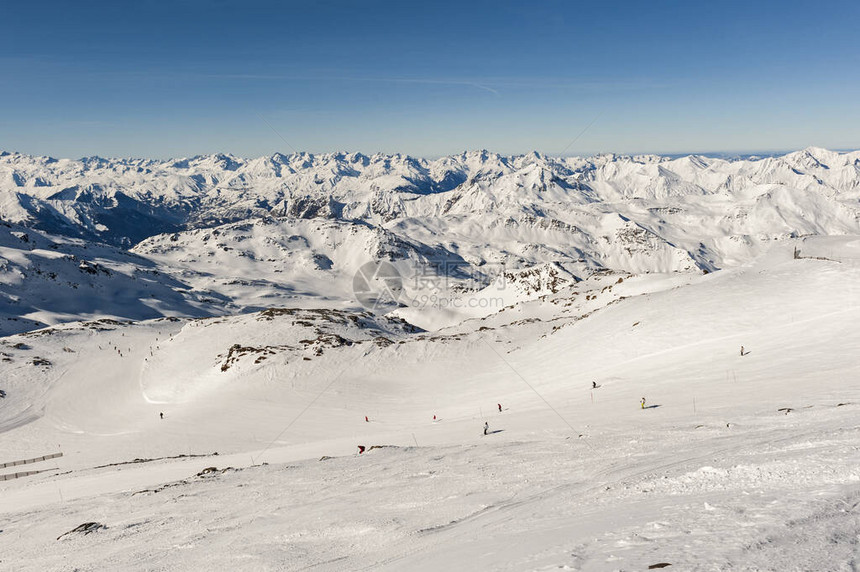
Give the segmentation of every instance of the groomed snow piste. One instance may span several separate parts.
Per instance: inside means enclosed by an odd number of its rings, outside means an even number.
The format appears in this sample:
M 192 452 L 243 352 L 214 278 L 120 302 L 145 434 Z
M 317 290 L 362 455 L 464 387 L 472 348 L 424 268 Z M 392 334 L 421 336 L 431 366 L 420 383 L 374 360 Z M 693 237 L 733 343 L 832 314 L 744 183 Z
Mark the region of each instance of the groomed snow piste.
M 461 314 L 425 311 L 406 309 L 386 318 L 347 309 L 272 310 L 217 317 L 72 322 L 1 339 L 0 463 L 62 452 L 62 457 L 1 471 L 53 470 L 0 483 L 0 568 L 11 570 L 643 570 L 663 565 L 670 570 L 854 570 L 860 561 L 860 328 L 860 236 L 830 236 L 776 242 L 750 262 L 708 274 L 605 271 L 578 280 L 553 278 L 553 288 L 504 294 L 504 308 Z

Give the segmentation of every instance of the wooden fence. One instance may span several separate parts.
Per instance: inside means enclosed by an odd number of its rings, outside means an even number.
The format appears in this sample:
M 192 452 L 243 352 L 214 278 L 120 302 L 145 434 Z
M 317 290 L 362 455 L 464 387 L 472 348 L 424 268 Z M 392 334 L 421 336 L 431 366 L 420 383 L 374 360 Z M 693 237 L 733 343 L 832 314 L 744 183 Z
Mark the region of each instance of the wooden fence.
M 56 453 L 35 458 L 16 461 L 0 464 L 0 469 L 10 467 L 29 464 L 35 463 L 64 456 L 62 452 Z
M 45 472 L 56 470 L 55 467 L 51 469 L 47 469 L 32 471 L 28 471 L 8 474 L 4 474 L 0 475 L 0 481 L 10 480 L 33 475 Z

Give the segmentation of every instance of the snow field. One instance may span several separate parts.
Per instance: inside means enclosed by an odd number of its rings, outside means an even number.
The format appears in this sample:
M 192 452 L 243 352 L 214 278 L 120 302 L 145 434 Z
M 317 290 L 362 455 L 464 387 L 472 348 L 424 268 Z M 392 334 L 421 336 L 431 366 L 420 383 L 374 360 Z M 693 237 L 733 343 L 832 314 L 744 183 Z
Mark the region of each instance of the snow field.
M 122 569 L 351 570 L 638 570 L 665 561 L 682 570 L 850 570 L 858 558 L 860 483 L 857 413 L 860 402 L 860 333 L 857 329 L 858 239 L 809 240 L 804 249 L 826 251 L 833 260 L 794 259 L 784 247 L 749 265 L 688 280 L 657 276 L 594 284 L 596 292 L 615 282 L 594 304 L 581 300 L 588 283 L 573 284 L 541 299 L 527 299 L 498 314 L 434 332 L 410 333 L 378 318 L 359 324 L 340 315 L 282 315 L 267 321 L 254 314 L 226 318 L 60 327 L 52 334 L 5 338 L 13 362 L 0 362 L 6 373 L 17 372 L 4 403 L 30 422 L 5 424 L 0 435 L 0 451 L 19 459 L 63 449 L 58 471 L 0 484 L 0 565 L 17 570 Z M 229 347 L 281 347 L 257 364 L 260 351 L 242 355 L 221 372 Z M 90 520 L 108 528 L 57 540 L 60 535 Z M 208 455 L 95 468 L 103 465 L 183 454 Z M 353 344 L 301 341 L 335 333 Z M 35 354 L 50 359 L 51 367 L 27 364 Z M 356 455 L 358 445 L 387 445 Z M 496 433 L 481 436 L 484 419 Z M 373 342 L 380 332 L 393 344 Z

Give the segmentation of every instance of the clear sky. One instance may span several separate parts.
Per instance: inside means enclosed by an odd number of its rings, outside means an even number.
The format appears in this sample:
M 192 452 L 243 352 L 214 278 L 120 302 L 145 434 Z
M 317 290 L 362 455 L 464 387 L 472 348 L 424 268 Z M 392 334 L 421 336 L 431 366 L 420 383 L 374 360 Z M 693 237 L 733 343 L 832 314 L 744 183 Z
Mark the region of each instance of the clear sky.
M 537 150 L 547 154 L 788 150 L 813 145 L 831 148 L 860 148 L 860 2 L 757 1 L 467 1 L 447 2 L 306 0 L 302 2 L 172 0 L 50 2 L 33 0 L 4 3 L 0 15 L 0 149 L 75 158 L 87 155 L 169 157 L 224 151 L 247 157 L 294 151 L 401 152 L 425 157 L 483 148 L 508 154 Z

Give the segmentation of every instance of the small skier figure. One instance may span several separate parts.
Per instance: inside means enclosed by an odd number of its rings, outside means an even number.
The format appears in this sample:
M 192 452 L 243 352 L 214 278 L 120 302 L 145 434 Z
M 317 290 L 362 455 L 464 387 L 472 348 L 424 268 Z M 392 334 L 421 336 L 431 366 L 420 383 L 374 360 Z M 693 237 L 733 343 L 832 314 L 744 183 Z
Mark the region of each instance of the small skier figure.
M 160 419 L 163 419 L 164 417 L 164 416 L 163 412 L 160 412 L 159 415 L 160 415 Z
M 435 414 L 433 417 L 433 418 L 434 423 L 437 419 L 437 417 Z
M 483 430 L 483 434 L 486 435 L 487 435 L 489 427 L 488 422 L 485 422 Z
M 498 411 L 501 412 L 502 412 L 502 408 L 501 404 L 497 404 L 498 408 Z
M 592 384 L 592 389 L 596 389 L 597 388 L 597 384 L 596 381 L 593 381 Z
M 369 422 L 369 420 L 367 416 L 365 416 L 365 422 Z
M 363 453 L 365 450 L 365 446 L 359 445 L 358 446 L 359 454 L 363 454 Z
M 740 355 L 743 356 L 744 356 L 744 346 L 741 346 L 740 349 Z
M 645 408 L 646 399 L 643 397 L 640 402 L 641 406 L 642 409 L 646 409 Z

